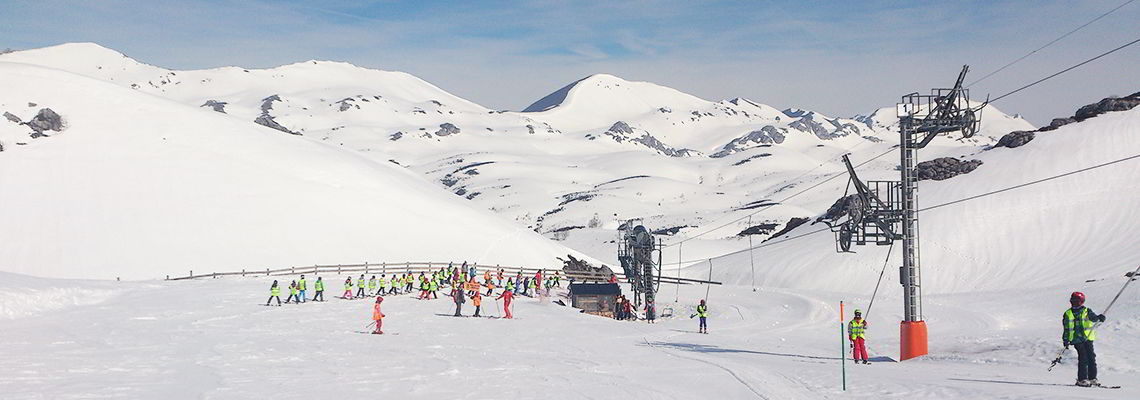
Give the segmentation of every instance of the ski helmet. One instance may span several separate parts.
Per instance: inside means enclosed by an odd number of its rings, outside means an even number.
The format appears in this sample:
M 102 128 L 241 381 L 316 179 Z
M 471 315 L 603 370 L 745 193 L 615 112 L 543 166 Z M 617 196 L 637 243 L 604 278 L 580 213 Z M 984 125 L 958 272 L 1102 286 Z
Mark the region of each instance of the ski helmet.
M 376 303 L 381 303 L 383 301 L 383 297 L 382 296 L 378 296 L 376 300 Z
M 856 316 L 862 315 L 862 313 L 860 309 L 856 309 L 855 308 L 854 313 Z
M 1080 306 L 1084 304 L 1085 300 L 1085 295 L 1081 292 L 1073 292 L 1071 295 L 1070 301 L 1073 306 Z

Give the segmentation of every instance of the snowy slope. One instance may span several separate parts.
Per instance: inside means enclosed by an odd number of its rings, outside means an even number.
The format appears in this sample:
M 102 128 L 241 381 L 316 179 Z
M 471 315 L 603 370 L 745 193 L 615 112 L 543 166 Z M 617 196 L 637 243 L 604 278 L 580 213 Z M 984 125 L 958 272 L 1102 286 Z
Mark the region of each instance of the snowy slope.
M 533 298 L 520 298 L 513 304 L 515 319 L 455 318 L 448 297 L 420 302 L 407 295 L 385 297 L 384 335 L 366 335 L 372 302 L 331 299 L 327 302 L 264 308 L 269 281 L 261 278 L 231 278 L 170 282 L 90 282 L 35 280 L 0 272 L 0 293 L 16 292 L 30 300 L 45 300 L 49 290 L 112 290 L 113 294 L 93 304 L 73 305 L 0 322 L 6 339 L 0 342 L 0 383 L 7 399 L 140 398 L 386 398 L 437 399 L 442 397 L 499 398 L 505 394 L 556 399 L 602 398 L 657 399 L 729 398 L 806 399 L 856 398 L 939 399 L 1128 399 L 1140 393 L 1132 381 L 1140 362 L 1135 334 L 1140 327 L 1140 302 L 1127 295 L 1100 331 L 1098 346 L 1101 382 L 1126 386 L 1119 390 L 1073 388 L 1073 352 L 1053 373 L 1044 370 L 1056 350 L 1066 290 L 1076 287 L 1086 291 L 1097 312 L 1119 286 L 1121 279 L 1043 290 L 1008 290 L 1001 296 L 955 295 L 935 296 L 929 307 L 932 356 L 896 364 L 897 320 L 891 298 L 871 310 L 868 337 L 873 366 L 846 365 L 847 391 L 840 390 L 838 301 L 866 302 L 849 294 L 766 289 L 753 293 L 746 287 L 715 287 L 710 298 L 709 335 L 695 334 L 696 321 L 687 317 L 705 290 L 700 286 L 684 286 L 673 304 L 673 286 L 667 286 L 658 309 L 672 308 L 677 317 L 661 319 L 657 325 L 607 320 Z M 484 299 L 483 316 L 504 315 L 492 298 Z M 474 313 L 468 302 L 462 314 Z
M 920 213 L 924 290 L 928 293 L 936 293 L 1038 287 L 1116 275 L 1121 268 L 1140 263 L 1140 254 L 1136 253 L 1140 228 L 1135 222 L 1140 216 L 1140 183 L 1135 179 L 1140 167 L 1136 160 Z M 973 155 L 986 164 L 972 173 L 943 181 L 920 182 L 919 208 L 932 206 L 1140 154 L 1140 108 L 1107 114 L 1039 134 L 1035 140 L 1016 149 L 998 148 Z M 873 288 L 888 248 L 871 246 L 853 249 L 857 254 L 835 254 L 832 235 L 823 233 L 756 250 L 757 274 L 765 277 L 767 284 L 783 287 L 841 290 L 851 287 Z M 715 275 L 730 282 L 744 283 L 751 279 L 747 252 L 715 260 Z M 862 179 L 898 179 L 896 175 L 871 170 Z M 793 236 L 824 227 L 820 224 L 798 228 L 786 236 Z M 693 267 L 690 273 L 698 277 L 707 273 L 707 262 Z M 897 270 L 890 268 L 885 275 L 892 286 L 897 284 Z M 890 266 L 898 266 L 898 249 L 895 250 Z M 835 279 L 819 280 L 821 274 Z
M 550 266 L 569 250 L 462 201 L 404 169 L 387 162 L 371 160 L 307 138 L 288 135 L 204 109 L 192 107 L 72 73 L 24 64 L 0 62 L 0 109 L 24 109 L 29 101 L 62 114 L 67 128 L 0 155 L 0 220 L 5 221 L 0 233 L 0 270 L 47 276 L 153 278 L 186 273 L 336 263 L 472 260 L 481 262 Z

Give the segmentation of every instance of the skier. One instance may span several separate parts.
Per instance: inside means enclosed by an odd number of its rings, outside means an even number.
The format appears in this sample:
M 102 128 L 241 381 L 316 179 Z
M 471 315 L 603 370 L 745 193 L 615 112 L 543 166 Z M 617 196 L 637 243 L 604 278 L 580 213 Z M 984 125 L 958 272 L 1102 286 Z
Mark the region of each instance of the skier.
M 457 317 L 461 317 L 461 311 L 462 305 L 465 301 L 465 294 L 462 287 L 458 285 L 452 288 L 452 295 L 456 308 L 454 316 Z
M 653 300 L 646 300 L 646 308 L 645 310 L 646 314 L 646 318 L 650 324 L 654 324 L 656 316 L 655 315 L 655 305 Z
M 306 283 L 305 276 L 301 274 L 298 284 L 299 296 L 298 298 L 300 302 L 304 302 L 307 300 L 306 291 Z
M 697 314 L 696 314 L 699 318 L 699 326 L 700 332 L 698 333 L 703 333 L 707 334 L 707 306 L 704 299 L 702 299 L 697 307 Z
M 515 287 L 514 281 L 510 278 L 508 278 L 507 283 L 505 289 L 507 291 L 514 291 Z
M 496 298 L 496 300 L 500 299 L 504 299 L 504 308 L 506 316 L 504 317 L 507 319 L 513 319 L 510 306 L 513 298 L 513 292 L 509 290 L 506 290 Z
M 616 274 L 611 274 L 610 278 L 609 279 L 609 283 L 617 283 L 617 279 Z
M 497 274 L 497 279 L 496 286 L 502 286 L 502 281 L 504 273 L 504 269 L 500 268 Z
M 377 293 L 378 295 L 382 295 L 386 293 L 387 280 L 386 275 L 382 275 L 380 279 L 378 281 L 378 287 L 379 289 Z
M 368 281 L 368 294 L 371 295 L 375 294 L 376 284 L 376 278 L 373 274 Z
M 557 271 L 556 270 L 554 277 L 553 276 L 555 286 L 561 288 L 560 282 L 561 278 L 560 273 Z
M 373 315 L 372 317 L 375 322 L 375 330 L 371 333 L 376 334 L 383 334 L 382 327 L 382 319 L 385 315 L 382 313 L 381 306 L 382 300 L 383 302 L 383 297 L 377 295 L 376 301 L 373 308 Z
M 347 277 L 344 284 L 345 290 L 344 295 L 343 293 L 342 298 L 346 299 L 350 299 L 353 297 L 352 294 L 352 284 L 351 277 Z
M 494 284 L 489 278 L 485 283 L 485 284 L 487 288 L 487 294 L 485 295 L 489 296 L 493 294 Z
M 434 279 L 430 280 L 429 284 L 430 292 L 432 299 L 439 299 L 437 294 L 440 284 L 440 278 L 436 277 Z
M 623 313 L 626 319 L 632 320 L 636 319 L 633 314 L 633 310 L 632 303 L 626 298 L 623 305 Z
M 288 304 L 292 301 L 295 303 L 300 303 L 297 297 L 298 293 L 297 285 L 296 281 L 292 281 L 289 287 L 290 295 L 287 299 L 285 303 Z
M 478 290 L 475 290 L 473 298 L 472 296 L 474 307 L 475 305 L 475 310 L 474 317 L 480 317 L 481 305 L 482 296 Z
M 271 301 L 276 298 L 278 307 L 281 303 L 279 298 L 280 292 L 279 285 L 278 287 L 278 283 L 275 279 L 271 286 L 271 294 L 265 306 L 269 306 Z
M 1070 298 L 1071 308 L 1066 310 L 1062 319 L 1063 330 L 1062 341 L 1066 350 L 1071 345 L 1076 348 L 1078 355 L 1078 371 L 1077 386 L 1088 387 L 1100 386 L 1097 377 L 1096 357 L 1093 344 L 1096 338 L 1096 333 L 1092 329 L 1094 321 L 1104 322 L 1106 319 L 1105 315 L 1097 315 L 1091 310 L 1084 306 L 1086 296 L 1080 292 L 1073 292 Z
M 357 293 L 357 297 L 365 297 L 365 287 L 366 283 L 363 273 L 359 278 L 357 282 L 357 286 L 358 288 Z
M 315 287 L 316 293 L 314 297 L 314 301 L 324 301 L 323 293 L 324 291 L 324 283 L 321 277 L 318 277 L 315 283 Z
M 848 323 L 848 330 L 849 338 L 853 352 L 853 359 L 856 364 L 860 363 L 869 364 L 868 357 L 865 345 L 865 331 L 868 325 L 866 321 L 862 319 L 862 315 L 861 310 L 857 309 L 854 312 L 854 318 Z

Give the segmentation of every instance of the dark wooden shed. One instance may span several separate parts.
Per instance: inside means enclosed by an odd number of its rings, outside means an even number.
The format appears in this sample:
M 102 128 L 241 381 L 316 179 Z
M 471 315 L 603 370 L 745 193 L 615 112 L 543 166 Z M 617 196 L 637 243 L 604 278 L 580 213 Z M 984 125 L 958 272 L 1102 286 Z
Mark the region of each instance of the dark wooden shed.
M 615 283 L 575 283 L 569 285 L 572 307 L 582 310 L 587 313 L 613 318 L 616 299 L 621 293 L 621 289 L 619 285 Z

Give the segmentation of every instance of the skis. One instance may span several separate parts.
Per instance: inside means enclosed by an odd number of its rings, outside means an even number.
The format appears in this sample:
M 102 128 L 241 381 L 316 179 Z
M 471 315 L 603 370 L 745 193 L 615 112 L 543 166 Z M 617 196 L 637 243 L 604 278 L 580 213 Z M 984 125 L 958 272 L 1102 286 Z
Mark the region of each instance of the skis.
M 1099 385 L 1093 386 L 1082 386 L 1074 384 L 1073 386 L 1085 388 L 1091 388 L 1112 389 L 1119 389 L 1122 387 L 1118 385 L 1112 386 Z

